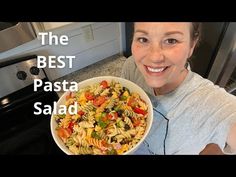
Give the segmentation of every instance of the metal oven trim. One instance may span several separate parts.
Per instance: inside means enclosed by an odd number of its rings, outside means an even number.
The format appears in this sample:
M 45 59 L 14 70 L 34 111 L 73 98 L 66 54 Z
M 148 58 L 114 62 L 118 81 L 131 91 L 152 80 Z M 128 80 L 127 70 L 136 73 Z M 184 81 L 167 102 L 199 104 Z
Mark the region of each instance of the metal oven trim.
M 30 41 L 37 38 L 37 36 L 33 25 L 29 22 L 19 22 L 12 26 L 7 28 L 0 31 L 0 42 L 1 40 L 0 47 L 0 52 L 3 52 L 18 46 Z
M 226 66 L 230 63 L 236 65 L 236 62 L 231 62 L 236 59 L 234 54 L 236 39 L 236 32 L 235 34 L 236 28 L 236 23 L 230 23 L 228 27 L 223 40 L 216 56 L 215 60 L 213 64 L 210 72 L 208 78 L 210 80 L 216 84 L 220 84 L 221 87 L 225 87 L 225 80 L 227 80 L 230 78 L 226 78 L 222 76 L 226 76 L 226 73 L 231 73 L 232 71 L 233 66 L 232 65 L 230 70 L 226 70 L 230 68 Z M 230 74 L 227 74 L 228 77 L 230 77 Z

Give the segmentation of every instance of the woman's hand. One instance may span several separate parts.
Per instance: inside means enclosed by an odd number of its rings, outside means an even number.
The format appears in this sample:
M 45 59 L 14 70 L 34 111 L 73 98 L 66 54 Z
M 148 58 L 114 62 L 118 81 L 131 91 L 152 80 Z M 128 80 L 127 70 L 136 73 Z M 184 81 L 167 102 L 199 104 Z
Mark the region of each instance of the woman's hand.
M 224 154 L 218 145 L 216 144 L 210 143 L 212 144 L 209 144 L 201 151 L 199 155 L 224 155 Z
M 236 153 L 236 122 L 231 128 L 229 132 L 229 134 L 227 140 L 227 144 L 229 145 L 231 152 Z

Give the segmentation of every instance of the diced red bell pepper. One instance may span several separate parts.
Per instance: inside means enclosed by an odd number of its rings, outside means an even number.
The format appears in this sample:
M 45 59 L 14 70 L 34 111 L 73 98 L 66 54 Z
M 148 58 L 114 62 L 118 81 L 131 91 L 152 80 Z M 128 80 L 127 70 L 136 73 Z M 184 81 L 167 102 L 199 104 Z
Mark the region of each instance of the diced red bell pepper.
M 137 107 L 135 107 L 134 110 L 135 113 L 145 115 L 147 114 L 147 111 L 144 110 Z
M 74 122 L 70 122 L 68 127 L 73 133 L 73 128 L 75 124 Z
M 84 113 L 81 109 L 79 112 L 78 110 L 78 115 L 82 116 L 86 113 L 85 112 Z

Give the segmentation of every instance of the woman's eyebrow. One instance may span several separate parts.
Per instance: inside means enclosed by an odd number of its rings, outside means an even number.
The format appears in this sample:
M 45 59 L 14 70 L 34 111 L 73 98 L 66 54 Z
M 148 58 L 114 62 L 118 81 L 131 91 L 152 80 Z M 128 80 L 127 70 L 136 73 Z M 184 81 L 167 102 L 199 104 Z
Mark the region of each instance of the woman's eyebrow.
M 144 33 L 146 35 L 149 33 L 143 30 L 138 30 L 140 29 L 136 30 L 135 29 L 134 33 Z
M 183 35 L 185 34 L 179 31 L 168 31 L 170 32 L 166 32 L 165 35 L 169 35 L 178 34 Z
M 178 34 L 183 35 L 185 34 L 179 31 L 170 31 L 163 34 L 167 36 L 169 35 Z M 146 35 L 149 35 L 147 34 L 149 33 L 144 30 L 143 30 L 138 29 L 133 32 L 135 33 L 142 33 Z

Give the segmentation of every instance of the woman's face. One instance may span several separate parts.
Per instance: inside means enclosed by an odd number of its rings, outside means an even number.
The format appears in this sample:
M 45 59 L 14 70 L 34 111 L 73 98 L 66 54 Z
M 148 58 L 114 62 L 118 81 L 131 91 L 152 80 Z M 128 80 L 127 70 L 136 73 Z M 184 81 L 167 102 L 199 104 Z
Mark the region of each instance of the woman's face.
M 191 23 L 162 23 L 157 22 L 153 23 L 145 22 L 144 23 L 139 22 L 135 23 L 134 34 L 132 45 L 132 54 L 139 69 L 142 73 L 147 83 L 150 87 L 157 88 L 161 88 L 162 92 L 174 90 L 183 81 L 187 74 L 187 70 L 185 69 L 185 65 L 187 60 L 192 54 L 195 44 L 195 43 L 190 40 Z

